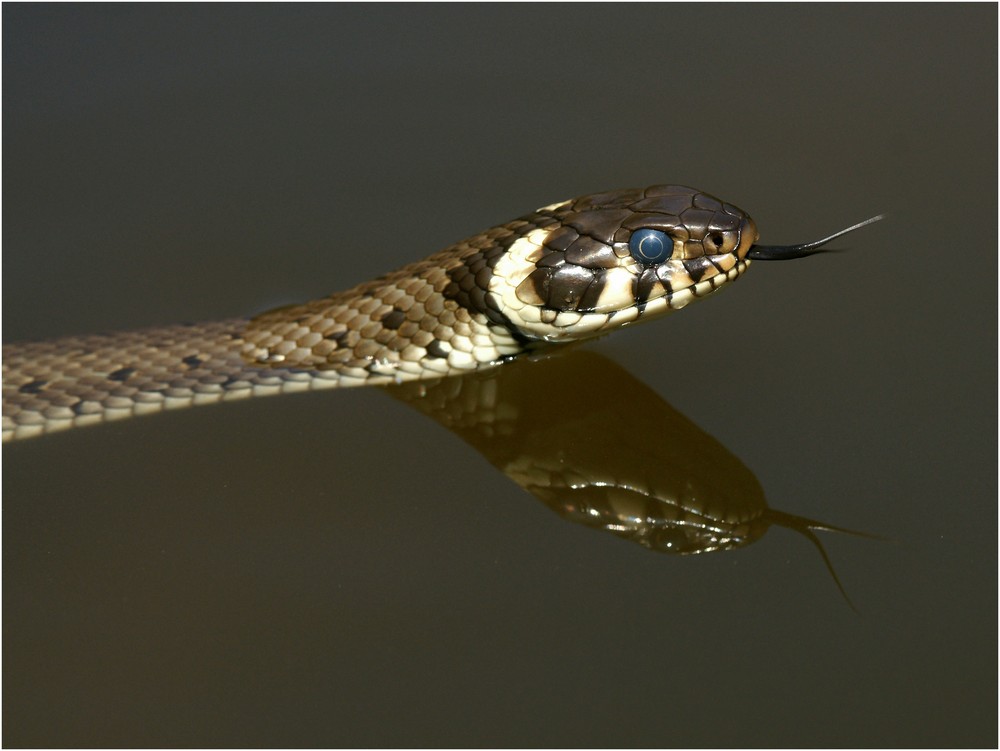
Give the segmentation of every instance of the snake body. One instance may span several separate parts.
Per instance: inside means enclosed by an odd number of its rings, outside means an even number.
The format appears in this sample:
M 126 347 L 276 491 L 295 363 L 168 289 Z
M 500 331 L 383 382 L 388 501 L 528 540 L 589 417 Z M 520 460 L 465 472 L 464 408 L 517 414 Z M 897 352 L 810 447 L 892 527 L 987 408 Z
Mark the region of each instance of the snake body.
M 73 427 L 176 408 L 255 396 L 343 386 L 394 383 L 451 375 L 491 367 L 544 346 L 592 338 L 635 322 L 655 318 L 713 293 L 743 274 L 758 233 L 749 214 L 704 192 L 684 186 L 660 185 L 646 188 L 593 194 L 547 206 L 464 240 L 425 259 L 351 289 L 299 305 L 287 306 L 255 317 L 3 346 L 3 440 L 19 439 Z M 661 245 L 656 256 L 635 241 L 645 232 Z

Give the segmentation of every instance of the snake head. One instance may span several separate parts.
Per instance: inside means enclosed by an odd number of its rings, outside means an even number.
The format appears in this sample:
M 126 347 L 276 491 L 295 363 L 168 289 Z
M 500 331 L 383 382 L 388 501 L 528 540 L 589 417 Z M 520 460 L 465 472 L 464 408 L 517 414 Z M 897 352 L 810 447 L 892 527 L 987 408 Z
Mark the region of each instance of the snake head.
M 566 341 L 594 336 L 638 320 L 648 320 L 709 295 L 737 278 L 750 262 L 747 255 L 759 236 L 749 214 L 704 192 L 686 186 L 660 185 L 647 188 L 598 193 L 545 207 L 522 220 L 525 230 L 496 263 L 489 290 L 518 329 L 544 341 Z

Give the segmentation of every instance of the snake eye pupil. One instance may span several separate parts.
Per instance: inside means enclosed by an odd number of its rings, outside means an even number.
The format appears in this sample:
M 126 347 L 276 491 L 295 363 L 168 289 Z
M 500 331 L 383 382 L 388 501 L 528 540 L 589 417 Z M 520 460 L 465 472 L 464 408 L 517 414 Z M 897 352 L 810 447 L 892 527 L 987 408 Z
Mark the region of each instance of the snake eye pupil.
M 632 233 L 629 242 L 629 248 L 632 256 L 642 264 L 659 264 L 671 257 L 673 250 L 673 241 L 671 237 L 662 231 L 651 229 L 641 229 Z

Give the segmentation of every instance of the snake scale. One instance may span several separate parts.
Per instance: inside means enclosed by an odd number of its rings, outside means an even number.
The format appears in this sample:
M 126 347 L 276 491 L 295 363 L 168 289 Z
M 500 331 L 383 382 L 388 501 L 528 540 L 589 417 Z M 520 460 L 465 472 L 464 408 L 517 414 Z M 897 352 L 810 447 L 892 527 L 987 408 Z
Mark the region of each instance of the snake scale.
M 793 258 L 814 252 L 823 244 L 880 216 L 813 243 L 791 246 L 759 246 L 756 225 L 746 212 L 706 193 L 686 186 L 661 185 L 599 193 L 553 204 L 459 242 L 419 262 L 328 297 L 263 313 L 254 317 L 3 346 L 3 441 L 170 409 L 263 395 L 345 386 L 394 383 L 459 374 L 490 367 L 545 346 L 591 338 L 636 322 L 652 319 L 714 293 L 739 277 L 753 260 Z

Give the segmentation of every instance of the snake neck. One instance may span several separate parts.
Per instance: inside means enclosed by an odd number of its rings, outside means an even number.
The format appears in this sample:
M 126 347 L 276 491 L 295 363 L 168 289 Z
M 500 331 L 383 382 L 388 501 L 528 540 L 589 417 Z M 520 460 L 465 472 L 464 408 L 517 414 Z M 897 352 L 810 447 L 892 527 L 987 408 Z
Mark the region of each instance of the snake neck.
M 354 379 L 391 376 L 396 380 L 460 373 L 503 362 L 537 347 L 544 340 L 513 321 L 491 289 L 496 284 L 497 268 L 515 244 L 535 230 L 556 227 L 559 219 L 547 213 L 536 212 L 524 218 L 492 229 L 452 246 L 428 258 L 342 292 L 301 304 L 283 307 L 254 317 L 245 328 L 243 356 L 249 362 L 262 367 L 273 366 L 338 371 Z
M 163 327 L 103 335 L 70 337 L 35 343 L 5 345 L 3 368 L 3 440 L 7 441 L 165 410 L 259 396 L 349 386 L 395 383 L 473 371 L 499 364 L 544 344 L 520 331 L 489 300 L 481 283 L 508 246 L 534 225 L 520 220 L 492 230 L 390 274 L 318 300 L 280 308 L 252 318 Z M 538 217 L 537 222 L 552 222 L 552 218 Z

